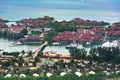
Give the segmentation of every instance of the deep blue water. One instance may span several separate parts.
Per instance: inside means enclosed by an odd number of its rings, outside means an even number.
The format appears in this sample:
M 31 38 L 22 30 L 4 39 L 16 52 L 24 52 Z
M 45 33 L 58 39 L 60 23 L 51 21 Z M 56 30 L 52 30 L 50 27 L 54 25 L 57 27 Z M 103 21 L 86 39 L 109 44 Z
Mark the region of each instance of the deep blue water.
M 70 20 L 77 17 L 84 19 L 96 20 L 100 21 L 104 20 L 102 21 L 112 22 L 116 22 L 120 21 L 120 1 L 118 0 L 0 0 L 0 17 L 6 19 L 12 20 L 16 20 L 24 18 L 31 18 L 42 17 L 47 15 L 53 17 L 58 20 Z

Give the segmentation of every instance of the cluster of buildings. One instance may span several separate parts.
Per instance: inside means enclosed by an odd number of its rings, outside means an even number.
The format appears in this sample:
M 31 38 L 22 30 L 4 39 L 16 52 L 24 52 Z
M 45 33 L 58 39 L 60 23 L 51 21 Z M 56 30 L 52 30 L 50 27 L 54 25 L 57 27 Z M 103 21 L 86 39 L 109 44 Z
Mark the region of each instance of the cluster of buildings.
M 95 21 L 86 20 L 78 18 L 73 19 L 72 21 L 80 24 L 93 25 L 101 25 L 105 23 L 106 22 L 102 21 L 98 22 L 94 20 Z
M 1 17 L 0 20 L 0 30 L 2 31 L 6 31 L 4 30 L 8 29 L 8 25 L 7 25 L 2 21 L 4 21 Z
M 61 58 L 70 59 L 71 58 L 70 54 L 56 54 L 56 53 L 52 51 L 48 51 L 48 52 L 43 53 L 43 57 L 50 58 Z
M 13 24 L 11 25 L 10 26 L 10 32 L 15 33 L 19 33 L 23 30 L 27 28 L 27 25 L 14 24 Z
M 83 28 L 85 27 L 81 28 L 77 28 L 79 29 L 75 32 L 69 31 L 65 31 L 58 34 L 58 36 L 54 37 L 53 40 L 54 42 L 65 43 L 69 43 L 74 41 L 77 42 L 84 43 L 88 42 L 93 43 L 97 43 L 106 41 L 106 36 L 110 38 L 114 38 L 112 37 L 119 38 L 120 36 L 120 23 L 118 22 L 119 23 L 114 23 L 110 26 L 102 28 L 94 27 L 89 29 Z M 71 21 L 75 22 L 80 23 L 85 23 L 87 20 L 86 21 L 79 18 L 76 18 Z M 89 21 L 87 22 L 91 23 L 88 25 L 93 24 L 96 26 L 97 24 L 101 25 L 99 24 L 104 24 L 104 22 Z M 62 25 L 69 25 L 65 22 L 67 21 L 63 21 L 62 23 L 61 21 Z
M 43 27 L 43 25 L 47 25 L 48 24 L 54 20 L 53 18 L 48 16 L 44 16 L 44 18 L 39 18 L 33 19 L 31 18 L 27 19 L 23 19 L 17 22 L 19 22 L 30 26 L 39 27 Z
M 111 24 L 113 25 L 109 28 L 110 27 L 106 28 L 106 34 L 111 37 L 120 37 L 120 23 L 119 22 L 117 23 Z
M 42 40 L 39 36 L 27 36 L 29 37 L 21 38 L 20 37 L 19 42 L 23 44 L 40 44 Z
M 53 42 L 57 42 L 62 44 L 65 43 L 74 43 L 72 42 L 81 43 L 88 43 L 86 42 L 93 43 L 101 43 L 105 41 L 106 41 L 106 40 L 105 36 L 110 37 L 120 37 L 120 25 L 119 21 L 118 23 L 113 23 L 112 25 L 105 28 L 100 28 L 96 27 L 104 24 L 106 24 L 107 26 L 108 23 L 101 21 L 96 21 L 84 20 L 79 18 L 75 18 L 70 21 L 64 21 L 58 22 L 64 27 L 68 26 L 71 27 L 78 27 L 77 31 L 73 32 L 74 31 L 69 31 L 59 32 L 59 34 L 51 40 L 53 40 Z M 12 33 L 19 34 L 22 30 L 26 29 L 28 32 L 29 33 L 22 38 L 18 40 L 20 41 L 18 42 L 25 43 L 41 43 L 41 42 L 43 39 L 44 35 L 48 34 L 50 31 L 54 31 L 54 29 L 52 28 L 46 28 L 43 26 L 47 26 L 51 23 L 54 22 L 54 18 L 52 17 L 46 16 L 42 18 L 31 19 L 33 18 L 25 19 L 23 19 L 19 21 L 15 24 L 13 24 L 9 26 L 2 22 L 5 20 L 1 19 L 0 20 L 0 30 L 3 31 L 7 30 L 7 31 Z M 80 26 L 82 25 L 97 26 L 89 29 L 87 29 L 83 27 Z M 32 33 L 38 33 L 37 35 Z
M 0 51 L 0 64 L 1 62 L 0 67 L 0 72 L 5 72 L 5 68 L 3 67 L 2 63 L 6 63 L 10 61 L 12 57 L 13 58 L 16 58 L 14 56 L 8 55 L 3 55 L 3 51 Z
M 82 25 L 87 25 L 91 26 L 89 25 L 96 26 L 108 25 L 109 23 L 102 21 L 98 21 L 100 22 L 93 20 L 95 21 L 86 20 L 79 18 L 76 18 L 72 19 L 72 20 L 68 22 L 64 20 L 65 21 L 61 21 L 61 24 L 64 26 L 68 25 L 71 26 L 76 27 L 80 27 Z
M 104 29 L 105 28 L 101 28 L 93 27 L 92 29 L 80 28 L 82 24 L 83 25 L 88 25 L 97 26 L 105 24 L 107 25 L 108 23 L 101 21 L 96 21 L 84 20 L 79 18 L 75 18 L 70 21 L 61 21 L 60 24 L 64 26 L 68 26 L 72 27 L 73 24 L 74 26 L 78 27 L 78 30 L 75 32 L 68 31 L 60 32 L 57 36 L 52 39 L 55 42 L 66 43 L 70 43 L 74 41 L 77 42 L 82 43 L 91 42 L 89 43 L 94 43 L 103 42 L 105 39 L 102 37 L 105 35 L 112 37 L 111 36 L 119 37 L 120 33 L 120 27 L 119 29 L 120 24 L 118 23 L 114 23 L 111 27 L 110 29 L 109 27 Z M 28 35 L 21 39 L 19 41 L 23 42 L 26 41 L 35 41 L 33 40 L 40 42 L 45 34 L 46 34 L 50 31 L 55 29 L 51 28 L 45 28 L 44 26 L 48 25 L 53 22 L 54 22 L 54 18 L 52 17 L 46 16 L 42 18 L 31 19 L 33 18 L 25 19 L 23 19 L 19 21 L 18 20 L 16 24 L 9 25 L 11 26 L 9 27 L 5 24 L 1 22 L 0 22 L 0 28 L 3 28 L 0 30 L 3 30 L 7 28 L 10 31 L 8 32 L 16 33 L 16 34 L 21 32 L 22 30 L 27 29 L 28 31 Z M 30 36 L 29 34 L 33 33 L 31 32 L 39 33 L 40 33 L 40 34 L 36 36 L 37 35 L 32 35 Z M 2 19 L 0 19 L 0 21 L 2 21 Z
M 59 35 L 55 37 L 54 36 L 53 41 L 63 43 L 69 43 L 74 41 L 77 42 L 84 43 L 89 42 L 93 43 L 96 42 L 94 43 L 98 42 L 102 42 L 103 40 L 102 36 L 103 34 L 103 29 L 102 28 L 98 28 L 94 27 L 95 28 L 89 29 L 79 28 L 78 31 L 74 32 L 70 31 L 65 31 L 58 34 Z

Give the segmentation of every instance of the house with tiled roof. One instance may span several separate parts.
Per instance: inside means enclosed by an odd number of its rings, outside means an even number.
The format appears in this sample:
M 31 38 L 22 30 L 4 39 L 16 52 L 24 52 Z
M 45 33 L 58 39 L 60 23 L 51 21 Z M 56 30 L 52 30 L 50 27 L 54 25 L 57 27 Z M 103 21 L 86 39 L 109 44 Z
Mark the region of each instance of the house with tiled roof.
M 26 29 L 26 25 L 22 25 L 18 24 L 16 25 L 12 24 L 10 28 L 10 31 L 13 33 L 19 33 L 23 30 Z
M 74 41 L 77 42 L 89 42 L 100 41 L 102 39 L 100 35 L 96 34 L 92 31 L 90 30 L 86 30 L 85 28 L 85 30 L 80 32 L 78 31 L 74 32 L 68 31 L 63 32 L 58 34 L 58 36 L 54 37 L 52 40 L 56 42 L 58 42 L 58 41 L 62 43 L 70 43 Z

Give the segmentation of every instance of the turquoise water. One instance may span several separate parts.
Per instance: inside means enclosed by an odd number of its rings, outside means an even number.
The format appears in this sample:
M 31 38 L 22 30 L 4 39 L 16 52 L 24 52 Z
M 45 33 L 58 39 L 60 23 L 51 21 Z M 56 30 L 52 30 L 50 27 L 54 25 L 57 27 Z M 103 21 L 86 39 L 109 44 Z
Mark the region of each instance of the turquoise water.
M 19 52 L 23 50 L 27 51 L 30 50 L 34 52 L 35 51 L 39 48 L 40 45 L 16 45 L 18 46 L 11 45 L 16 42 L 5 39 L 0 38 L 0 49 L 4 49 L 5 52 Z M 59 54 L 69 54 L 69 51 L 64 47 L 66 46 L 47 46 L 43 51 L 43 52 L 52 51 L 53 51 Z
M 109 22 L 116 22 L 120 21 L 120 6 L 119 0 L 86 0 L 0 0 L 0 17 L 3 18 L 11 20 L 16 20 L 24 18 L 31 18 L 42 17 L 48 15 L 54 17 L 58 20 L 70 20 L 74 18 L 79 17 L 85 19 L 96 20 L 101 21 L 103 20 Z
M 27 51 L 30 50 L 34 52 L 35 51 L 39 48 L 40 45 L 19 45 L 15 46 L 11 44 L 15 43 L 15 41 L 13 41 L 5 39 L 0 38 L 0 49 L 4 49 L 5 52 L 19 52 L 23 50 Z M 46 48 L 42 51 L 45 52 L 52 51 L 56 53 L 57 54 L 69 54 L 69 50 L 67 48 L 66 50 L 66 45 L 62 45 L 64 46 L 50 46 L 44 47 Z M 90 49 L 90 47 L 86 47 L 85 49 L 89 51 Z

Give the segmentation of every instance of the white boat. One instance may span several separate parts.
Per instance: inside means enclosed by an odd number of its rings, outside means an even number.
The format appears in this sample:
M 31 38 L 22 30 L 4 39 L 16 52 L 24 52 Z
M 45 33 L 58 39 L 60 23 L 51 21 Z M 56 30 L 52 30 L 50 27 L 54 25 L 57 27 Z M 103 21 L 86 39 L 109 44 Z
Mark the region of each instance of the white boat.
M 76 48 L 79 49 L 83 49 L 83 45 L 79 44 L 78 44 Z
M 22 43 L 18 41 L 17 44 L 19 45 L 23 44 Z
M 57 42 L 53 42 L 55 43 L 51 43 L 56 46 L 60 44 Z
M 75 43 L 71 43 L 71 44 L 66 46 L 67 49 L 76 48 L 77 46 L 77 44 Z
M 3 51 L 5 49 L 1 48 L 0 47 L 0 51 Z
M 10 47 L 14 47 L 18 46 L 17 43 L 13 42 L 15 43 L 13 43 L 10 45 L 8 46 Z
M 88 42 L 86 44 L 88 45 L 92 43 Z

